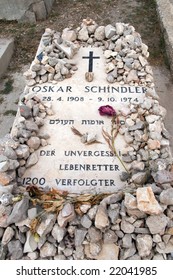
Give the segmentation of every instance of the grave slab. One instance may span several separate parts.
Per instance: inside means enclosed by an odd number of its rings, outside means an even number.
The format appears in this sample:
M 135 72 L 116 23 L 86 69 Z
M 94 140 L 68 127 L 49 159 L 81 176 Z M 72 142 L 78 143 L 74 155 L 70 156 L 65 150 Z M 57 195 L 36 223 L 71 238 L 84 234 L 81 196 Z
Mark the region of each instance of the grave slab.
M 11 39 L 0 38 L 0 66 L 1 64 L 0 71 L 0 77 L 4 74 L 10 62 L 14 49 L 14 39 L 11 38 Z
M 94 48 L 89 47 L 80 49 L 73 59 L 76 61 L 78 69 L 72 77 L 56 84 L 47 83 L 35 85 L 29 89 L 29 93 L 25 98 L 30 98 L 35 95 L 40 98 L 43 104 L 52 104 L 53 115 L 46 118 L 44 126 L 40 132 L 47 132 L 50 136 L 48 142 L 48 146 L 40 148 L 37 152 L 39 159 L 37 164 L 27 169 L 23 177 L 23 184 L 38 183 L 43 187 L 47 185 L 56 188 L 69 191 L 74 193 L 95 192 L 112 192 L 116 191 L 124 186 L 124 182 L 120 181 L 120 175 L 122 171 L 126 171 L 124 167 L 117 157 L 113 154 L 105 140 L 103 134 L 103 130 L 111 136 L 112 117 L 100 115 L 98 109 L 102 106 L 108 105 L 113 107 L 117 113 L 126 109 L 130 102 L 135 104 L 142 102 L 146 91 L 146 87 L 123 85 L 118 84 L 112 86 L 106 81 L 105 68 L 105 57 L 101 48 Z M 115 140 L 115 148 L 119 156 L 121 156 L 121 150 L 127 146 L 120 133 Z M 86 71 L 94 73 L 94 78 L 93 82 L 86 82 L 85 75 Z M 125 120 L 122 115 L 119 121 L 123 125 Z M 82 136 L 73 134 L 76 129 Z M 85 137 L 90 139 L 85 142 Z

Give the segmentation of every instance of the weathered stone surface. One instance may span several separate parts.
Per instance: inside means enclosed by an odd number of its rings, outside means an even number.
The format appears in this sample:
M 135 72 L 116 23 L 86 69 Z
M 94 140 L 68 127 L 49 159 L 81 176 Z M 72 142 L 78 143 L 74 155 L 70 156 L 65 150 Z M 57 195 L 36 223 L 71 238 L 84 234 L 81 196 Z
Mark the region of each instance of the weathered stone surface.
M 109 39 L 115 35 L 116 34 L 116 30 L 114 26 L 113 28 L 113 26 L 109 24 L 109 26 L 108 24 L 105 28 L 105 36 L 108 40 Z
M 84 228 L 88 228 L 87 229 L 91 227 L 92 223 L 92 222 L 87 215 L 84 215 L 81 219 L 81 224 Z
M 110 230 L 108 230 L 105 232 L 103 237 L 104 243 L 108 244 L 109 243 L 116 243 L 118 239 L 118 237 L 115 233 L 115 232 L 109 229 Z
M 77 246 L 81 246 L 81 244 L 82 244 L 87 233 L 87 230 L 81 229 L 76 229 L 75 232 L 75 239 L 74 240 L 76 248 Z
M 146 257 L 150 255 L 152 248 L 153 240 L 152 242 L 152 237 L 149 235 L 137 235 L 136 243 L 137 245 L 138 252 L 141 257 Z
M 52 257 L 56 255 L 56 251 L 57 251 L 55 246 L 52 244 L 48 242 L 44 242 L 46 243 L 41 247 L 40 252 L 40 257 L 43 258 Z
M 96 28 L 94 35 L 95 38 L 99 41 L 101 41 L 105 39 L 105 27 L 103 26 L 98 26 L 100 27 Z
M 23 144 L 19 146 L 15 151 L 18 158 L 22 158 L 27 159 L 30 153 L 29 151 L 29 147 L 27 145 Z
M 134 231 L 134 226 L 130 223 L 123 219 L 121 223 L 121 230 L 125 233 L 133 233 Z
M 170 172 L 166 170 L 162 170 L 158 171 L 155 175 L 154 173 L 154 178 L 155 182 L 159 184 L 172 183 L 173 181 L 173 172 Z
M 146 183 L 147 182 L 148 176 L 147 172 L 139 172 L 135 174 L 132 176 L 132 181 L 136 184 L 141 185 Z
M 8 246 L 8 249 L 11 260 L 18 260 L 22 258 L 23 254 L 23 249 L 21 244 L 19 240 L 15 240 L 17 241 L 10 241 L 7 246 Z
M 89 249 L 90 253 L 93 257 L 97 256 L 100 252 L 102 248 L 100 243 L 90 243 L 89 245 Z
M 42 221 L 37 230 L 37 234 L 38 233 L 40 237 L 44 237 L 45 236 L 50 232 L 51 232 L 52 229 L 55 223 L 56 219 L 56 215 L 54 214 L 47 214 L 44 220 Z
M 157 252 L 161 254 L 165 254 L 172 253 L 173 251 L 173 238 L 171 238 L 169 242 L 162 247 L 164 248 L 160 248 L 159 243 L 156 247 Z
M 102 235 L 101 231 L 95 228 L 96 227 L 92 227 L 90 228 L 89 228 L 88 232 L 90 240 L 92 243 L 100 241 L 102 239 Z
M 70 222 L 74 220 L 76 216 L 74 209 L 74 206 L 72 204 L 68 203 L 67 203 L 60 212 L 58 216 L 58 223 L 60 227 L 64 227 L 66 226 L 68 222 Z
M 137 207 L 139 210 L 151 215 L 152 214 L 158 215 L 158 214 L 162 213 L 162 209 L 161 207 L 155 198 L 154 194 L 151 187 L 145 187 L 141 188 L 138 188 L 136 193 L 137 203 Z
M 88 31 L 86 27 L 87 26 L 83 26 L 83 28 L 79 31 L 78 38 L 79 40 L 83 41 L 87 41 L 89 38 Z
M 9 176 L 4 172 L 0 172 L 0 184 L 4 186 L 8 185 L 9 184 L 11 180 Z
M 137 200 L 133 195 L 129 193 L 125 193 L 124 204 L 126 208 L 131 209 L 137 209 Z
M 20 112 L 20 115 L 26 119 L 30 118 L 32 115 L 31 107 L 30 109 L 29 107 L 25 105 L 21 105 L 19 108 Z
M 170 189 L 164 190 L 162 191 L 159 198 L 161 203 L 165 204 L 166 205 L 173 205 L 173 188 L 168 188 Z
M 102 245 L 102 249 L 100 253 L 95 257 L 98 260 L 116 260 L 118 259 L 119 251 L 119 246 L 118 246 L 113 243 L 114 244 L 104 244 Z
M 150 216 L 146 219 L 146 223 L 149 228 L 150 232 L 153 234 L 159 234 L 163 235 L 166 227 L 168 223 L 169 219 L 163 214 L 159 215 L 156 215 Z
M 75 31 L 73 30 L 68 29 L 70 28 L 65 28 L 62 33 L 62 39 L 64 40 L 71 41 L 75 41 L 77 37 Z
M 56 240 L 59 242 L 61 242 L 63 239 L 66 233 L 66 229 L 62 228 L 59 226 L 57 225 L 59 224 L 55 224 L 52 230 L 52 235 L 55 239 Z
M 3 235 L 2 241 L 1 242 L 3 246 L 9 243 L 13 237 L 15 233 L 12 227 L 7 227 L 5 230 L 4 234 Z
M 33 152 L 28 158 L 26 164 L 26 168 L 28 168 L 34 165 L 38 162 L 39 158 L 38 154 L 35 152 Z
M 8 225 L 19 222 L 25 219 L 26 217 L 27 212 L 29 205 L 29 198 L 25 196 L 23 199 L 15 204 L 11 213 L 9 216 L 7 221 Z
M 98 208 L 95 219 L 95 224 L 96 228 L 100 229 L 104 229 L 109 226 L 109 220 L 107 215 L 106 210 L 103 206 L 100 205 Z
M 24 247 L 24 251 L 22 252 L 26 253 L 33 252 L 37 249 L 37 243 L 34 238 L 33 234 L 29 231 L 27 233 L 27 237 Z
M 123 238 L 122 239 L 122 243 L 123 241 L 122 246 L 125 248 L 131 248 L 132 246 L 132 239 L 131 234 L 125 234 Z
M 35 150 L 37 150 L 39 148 L 40 144 L 40 138 L 36 137 L 32 137 L 27 141 L 27 145 L 31 148 Z

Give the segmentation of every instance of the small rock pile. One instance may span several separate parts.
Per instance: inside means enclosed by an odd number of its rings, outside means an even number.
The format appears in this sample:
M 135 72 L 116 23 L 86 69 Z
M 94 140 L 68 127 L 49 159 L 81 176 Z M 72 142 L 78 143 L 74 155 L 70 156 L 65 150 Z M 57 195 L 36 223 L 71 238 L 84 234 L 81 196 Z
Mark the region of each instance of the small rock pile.
M 173 176 L 172 159 L 169 142 L 169 134 L 165 128 L 163 123 L 166 111 L 158 102 L 157 95 L 153 90 L 152 73 L 147 61 L 148 49 L 141 41 L 140 36 L 135 31 L 133 27 L 119 22 L 114 26 L 99 26 L 87 18 L 77 30 L 66 29 L 60 34 L 47 28 L 43 36 L 39 52 L 26 75 L 29 86 L 39 83 L 50 81 L 54 83 L 73 75 L 78 68 L 73 60 L 73 56 L 80 46 L 95 46 L 103 47 L 106 60 L 105 70 L 107 75 L 107 81 L 116 83 L 147 86 L 146 96 L 141 104 L 131 104 L 119 110 L 119 117 L 123 122 L 118 132 L 125 138 L 126 146 L 121 152 L 121 157 L 129 172 L 122 172 L 121 179 L 125 183 L 121 191 L 109 195 L 95 205 L 83 201 L 80 206 L 80 213 L 76 211 L 74 204 L 68 201 L 58 213 L 48 213 L 39 205 L 33 205 L 30 192 L 23 187 L 22 177 L 27 168 L 37 163 L 39 158 L 37 154 L 37 149 L 48 144 L 49 135 L 42 130 L 46 116 L 52 115 L 51 102 L 43 102 L 33 94 L 24 96 L 20 103 L 18 114 L 11 133 L 0 140 L 0 259 L 53 259 L 57 260 L 86 259 L 118 259 L 123 260 L 158 259 L 165 260 L 173 258 Z M 39 222 L 33 235 L 32 226 L 35 219 Z
M 7 189 L 11 189 L 11 185 L 9 183 L 17 180 L 22 183 L 20 179 L 28 168 L 37 163 L 39 159 L 39 157 L 36 151 L 40 146 L 46 146 L 48 137 L 50 136 L 46 133 L 39 130 L 44 124 L 44 118 L 48 115 L 52 115 L 51 104 L 47 103 L 42 103 L 38 97 L 35 96 L 28 99 L 24 98 L 19 108 L 18 117 L 16 118 L 16 122 L 13 127 L 12 137 L 8 135 L 1 139 L 0 146 L 0 186 L 3 185 Z M 0 195 L 1 193 L 1 187 L 0 189 Z
M 69 28 L 65 28 L 62 33 L 47 28 L 43 34 L 38 54 L 32 64 L 30 69 L 26 72 L 24 74 L 28 86 L 32 86 L 38 83 L 42 83 L 49 82 L 56 83 L 72 76 L 77 69 L 76 61 L 73 58 L 81 46 L 82 47 L 90 46 L 95 47 L 101 47 L 103 50 L 105 58 L 105 71 L 107 75 L 107 81 L 110 83 L 114 83 L 145 86 L 150 87 L 154 87 L 152 70 L 148 63 L 147 59 L 149 55 L 147 46 L 142 42 L 140 34 L 135 31 L 134 27 L 123 23 L 116 23 L 115 26 L 110 24 L 106 26 L 98 26 L 92 19 L 84 19 L 82 25 L 75 30 Z

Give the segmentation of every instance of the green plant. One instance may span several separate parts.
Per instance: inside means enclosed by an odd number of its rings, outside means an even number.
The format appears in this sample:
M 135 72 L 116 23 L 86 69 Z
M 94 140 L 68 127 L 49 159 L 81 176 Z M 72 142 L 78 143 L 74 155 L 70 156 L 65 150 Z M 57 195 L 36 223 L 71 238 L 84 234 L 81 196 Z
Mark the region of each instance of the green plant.
M 0 104 L 2 104 L 4 100 L 4 98 L 2 97 L 0 97 Z
M 4 112 L 4 116 L 6 116 L 11 115 L 16 116 L 17 111 L 13 110 L 8 110 Z
M 13 79 L 9 79 L 9 80 L 5 82 L 4 89 L 0 91 L 0 94 L 5 94 L 5 95 L 10 93 L 13 89 L 13 84 L 14 80 Z

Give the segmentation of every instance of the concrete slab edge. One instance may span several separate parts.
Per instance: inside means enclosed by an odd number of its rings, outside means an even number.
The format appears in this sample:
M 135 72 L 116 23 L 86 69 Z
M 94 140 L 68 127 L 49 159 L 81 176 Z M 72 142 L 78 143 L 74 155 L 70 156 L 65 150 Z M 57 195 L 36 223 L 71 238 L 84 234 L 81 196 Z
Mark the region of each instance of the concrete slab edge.
M 157 8 L 157 10 L 159 17 L 161 25 L 161 27 L 163 31 L 164 38 L 166 46 L 166 50 L 169 61 L 171 73 L 171 74 L 173 78 L 173 3 L 170 2 L 170 0 L 156 0 Z
M 11 38 L 9 39 L 8 40 L 8 45 L 4 52 L 0 58 L 0 76 L 1 78 L 7 69 L 10 62 L 11 58 L 13 54 L 14 48 L 14 40 L 15 39 Z

